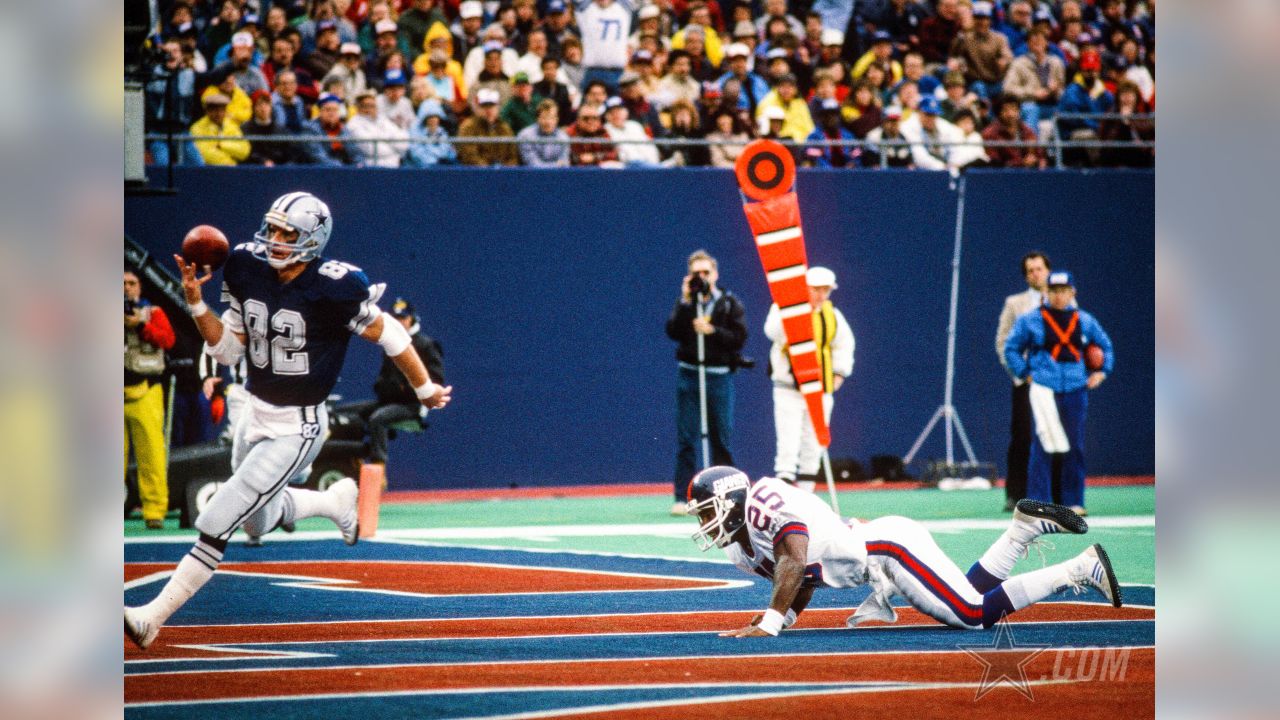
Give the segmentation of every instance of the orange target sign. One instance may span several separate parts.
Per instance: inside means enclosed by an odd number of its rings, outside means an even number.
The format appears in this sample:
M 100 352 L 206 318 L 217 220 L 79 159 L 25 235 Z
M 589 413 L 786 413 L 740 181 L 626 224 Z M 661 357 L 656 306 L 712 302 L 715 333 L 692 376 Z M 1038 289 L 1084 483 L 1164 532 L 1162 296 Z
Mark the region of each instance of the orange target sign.
M 761 201 L 785 194 L 791 190 L 795 181 L 795 166 L 793 157 L 786 147 L 774 140 L 757 140 L 747 145 L 735 164 L 735 171 L 740 188 L 751 199 Z

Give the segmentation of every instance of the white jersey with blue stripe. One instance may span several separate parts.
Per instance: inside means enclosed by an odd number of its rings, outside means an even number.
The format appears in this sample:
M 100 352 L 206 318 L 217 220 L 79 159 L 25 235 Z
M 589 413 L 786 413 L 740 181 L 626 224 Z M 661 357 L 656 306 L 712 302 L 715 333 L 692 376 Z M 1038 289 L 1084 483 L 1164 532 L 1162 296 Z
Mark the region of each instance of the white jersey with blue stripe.
M 336 384 L 351 335 L 363 332 L 380 314 L 377 303 L 386 286 L 371 283 L 360 268 L 340 261 L 320 258 L 310 262 L 302 273 L 288 283 L 280 283 L 276 270 L 253 254 L 259 243 L 243 243 L 233 250 L 223 270 L 223 301 L 231 305 L 227 317 L 230 328 L 246 335 L 247 390 L 253 395 L 276 406 L 307 406 L 322 403 Z
M 867 550 L 860 523 L 850 527 L 819 498 L 812 493 L 801 490 L 777 478 L 765 477 L 754 483 L 749 490 L 745 518 L 752 554 L 748 555 L 736 542 L 725 547 L 730 560 L 744 571 L 772 579 L 775 560 L 774 549 L 776 544 L 790 534 L 805 534 L 808 538 L 805 586 L 823 585 L 840 588 L 857 586 L 866 582 Z
M 626 66 L 629 59 L 628 45 L 634 9 L 632 0 L 616 0 L 605 6 L 591 0 L 576 0 L 575 13 L 582 38 L 583 51 L 582 66 L 587 67 L 600 67 L 622 69 Z

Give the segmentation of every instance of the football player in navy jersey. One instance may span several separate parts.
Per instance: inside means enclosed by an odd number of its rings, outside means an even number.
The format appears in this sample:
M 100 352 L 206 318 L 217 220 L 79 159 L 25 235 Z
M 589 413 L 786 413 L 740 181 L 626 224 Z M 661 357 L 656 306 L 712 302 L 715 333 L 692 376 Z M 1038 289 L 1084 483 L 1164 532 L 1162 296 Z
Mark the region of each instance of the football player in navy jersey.
M 281 525 L 310 517 L 327 517 L 336 523 L 347 545 L 357 543 L 357 484 L 347 477 L 322 493 L 288 486 L 290 480 L 312 463 L 320 451 L 328 422 L 324 402 L 336 382 L 351 334 L 379 344 L 404 375 L 425 407 L 440 408 L 450 402 L 452 388 L 433 383 L 401 323 L 385 319 L 377 304 L 385 285 L 371 284 L 360 268 L 321 256 L 334 224 L 327 205 L 307 192 L 292 192 L 273 202 L 254 241 L 236 246 L 225 264 L 222 300 L 230 306 L 219 318 L 202 300 L 202 286 L 213 277 L 209 269 L 200 277 L 195 266 L 176 256 L 191 313 L 215 361 L 231 366 L 246 357 L 248 402 L 233 432 L 232 476 L 217 491 L 195 521 L 200 537 L 157 597 L 144 606 L 124 608 L 125 632 L 140 648 L 147 649 L 169 617 L 213 576 L 232 533 L 241 526 L 252 536 L 260 536 Z

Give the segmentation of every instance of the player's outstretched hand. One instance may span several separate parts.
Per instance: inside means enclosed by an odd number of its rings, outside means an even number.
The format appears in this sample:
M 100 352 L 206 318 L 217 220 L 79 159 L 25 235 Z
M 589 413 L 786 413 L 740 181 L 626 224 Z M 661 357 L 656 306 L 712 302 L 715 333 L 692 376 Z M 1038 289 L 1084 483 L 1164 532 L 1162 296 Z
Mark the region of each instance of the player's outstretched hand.
M 213 278 L 212 269 L 208 266 L 204 267 L 205 272 L 203 276 L 197 277 L 197 267 L 195 263 L 188 263 L 178 254 L 174 254 L 174 258 L 181 272 L 184 294 L 189 305 L 197 305 L 202 299 L 202 293 L 201 286 Z
M 432 395 L 422 400 L 422 404 L 426 407 L 432 409 L 444 408 L 451 400 L 452 386 L 448 386 L 436 385 L 436 390 Z
M 737 638 L 750 637 L 768 637 L 770 634 L 762 630 L 757 626 L 753 624 L 736 630 L 720 633 L 720 637 L 733 637 Z

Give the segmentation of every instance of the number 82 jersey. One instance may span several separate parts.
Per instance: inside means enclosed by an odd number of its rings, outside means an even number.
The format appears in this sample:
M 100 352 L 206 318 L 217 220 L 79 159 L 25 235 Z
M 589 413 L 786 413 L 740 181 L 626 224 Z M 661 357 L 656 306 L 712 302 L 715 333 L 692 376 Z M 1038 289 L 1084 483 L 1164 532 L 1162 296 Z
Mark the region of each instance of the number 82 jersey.
M 252 254 L 257 243 L 242 243 L 233 250 L 223 270 L 222 301 L 229 304 L 230 312 L 224 316 L 230 329 L 246 336 L 247 390 L 256 397 L 278 406 L 304 406 L 322 403 L 335 386 L 351 335 L 364 332 L 380 313 L 377 303 L 386 286 L 371 283 L 360 268 L 335 260 L 319 258 L 309 263 L 302 273 L 288 283 L 281 283 L 275 269 Z

